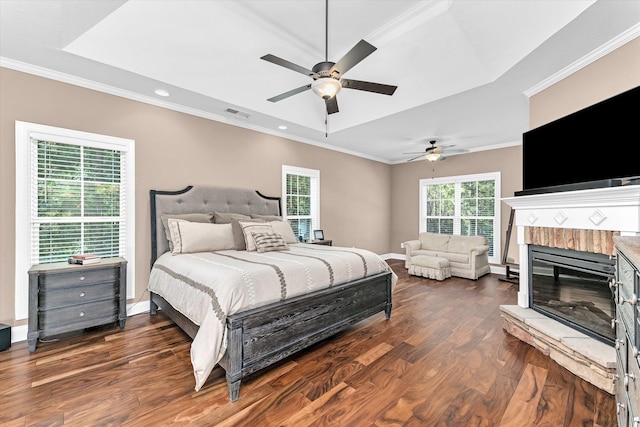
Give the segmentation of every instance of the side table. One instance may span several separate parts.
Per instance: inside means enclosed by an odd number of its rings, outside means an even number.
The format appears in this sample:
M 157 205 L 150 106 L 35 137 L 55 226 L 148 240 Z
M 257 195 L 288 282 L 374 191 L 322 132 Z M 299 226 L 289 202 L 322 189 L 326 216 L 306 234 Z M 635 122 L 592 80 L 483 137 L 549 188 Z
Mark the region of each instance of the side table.
M 76 265 L 63 262 L 34 265 L 29 269 L 29 312 L 27 340 L 30 352 L 34 352 L 39 338 L 51 336 L 118 321 L 121 329 L 125 328 L 126 314 L 126 260 L 122 258 L 104 258 L 98 263 L 87 265 Z

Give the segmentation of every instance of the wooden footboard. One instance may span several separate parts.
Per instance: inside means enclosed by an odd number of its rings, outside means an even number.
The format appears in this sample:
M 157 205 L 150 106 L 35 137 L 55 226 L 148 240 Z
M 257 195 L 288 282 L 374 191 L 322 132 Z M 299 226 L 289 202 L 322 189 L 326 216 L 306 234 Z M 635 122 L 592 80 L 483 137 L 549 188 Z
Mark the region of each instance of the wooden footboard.
M 225 370 L 229 394 L 229 398 L 232 402 L 238 400 L 241 380 L 252 373 L 265 368 L 346 328 L 381 311 L 385 312 L 386 319 L 390 318 L 392 306 L 392 273 L 386 272 L 283 301 L 232 315 L 227 318 L 227 350 L 219 365 Z M 158 295 L 151 293 L 152 315 L 158 306 L 188 334 L 193 338 L 198 330 L 196 326 Z

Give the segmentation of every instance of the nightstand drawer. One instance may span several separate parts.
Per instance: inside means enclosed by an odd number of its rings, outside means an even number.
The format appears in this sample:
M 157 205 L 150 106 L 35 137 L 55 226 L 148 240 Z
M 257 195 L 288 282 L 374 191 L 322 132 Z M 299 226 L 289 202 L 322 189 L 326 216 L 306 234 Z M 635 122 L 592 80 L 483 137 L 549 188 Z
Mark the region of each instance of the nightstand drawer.
M 39 286 L 41 290 L 48 290 L 58 288 L 63 288 L 79 286 L 83 286 L 107 282 L 113 282 L 117 280 L 119 272 L 119 268 L 107 268 L 103 267 L 91 268 L 79 268 L 75 271 L 69 271 L 52 274 L 42 275 L 39 281 Z
M 117 319 L 118 306 L 115 300 L 107 300 L 84 304 L 43 311 L 38 314 L 40 328 L 45 330 L 74 324 L 75 323 L 85 323 L 112 316 L 114 321 Z
M 83 304 L 106 299 L 115 299 L 118 295 L 118 287 L 112 283 L 107 285 L 100 284 L 96 284 L 88 286 L 83 285 L 72 288 L 67 288 L 43 291 L 40 295 L 39 302 L 39 306 L 40 310 L 46 310 L 73 305 Z

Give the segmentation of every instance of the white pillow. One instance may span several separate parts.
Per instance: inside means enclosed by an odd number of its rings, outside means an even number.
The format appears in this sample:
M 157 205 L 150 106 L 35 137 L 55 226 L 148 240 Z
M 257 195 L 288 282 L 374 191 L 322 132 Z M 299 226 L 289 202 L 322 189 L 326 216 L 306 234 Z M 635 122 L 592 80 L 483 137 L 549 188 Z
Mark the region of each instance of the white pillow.
M 252 233 L 273 233 L 274 231 L 270 223 L 260 222 L 239 221 L 238 223 L 243 233 L 247 251 L 257 251 L 255 240 Z
M 292 229 L 291 224 L 287 221 L 270 221 L 269 223 L 272 227 L 274 232 L 279 233 L 287 244 L 298 243 L 298 241 Z
M 173 245 L 172 254 L 203 252 L 234 249 L 234 242 L 231 224 L 220 224 L 191 222 L 184 220 L 169 218 L 168 223 Z

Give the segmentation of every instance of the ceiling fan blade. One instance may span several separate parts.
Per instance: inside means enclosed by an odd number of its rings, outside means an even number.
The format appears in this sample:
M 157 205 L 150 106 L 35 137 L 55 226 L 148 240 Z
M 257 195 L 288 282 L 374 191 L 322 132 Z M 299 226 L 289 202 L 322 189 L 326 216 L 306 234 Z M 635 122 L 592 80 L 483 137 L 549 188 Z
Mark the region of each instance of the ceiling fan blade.
M 341 76 L 357 64 L 376 50 L 377 48 L 370 44 L 364 40 L 361 40 L 348 52 L 331 68 L 331 72 L 335 71 L 339 72 Z
M 341 80 L 343 88 L 347 88 L 371 92 L 381 94 L 389 95 L 393 95 L 393 94 L 397 88 L 397 86 L 376 83 L 342 78 Z
M 268 101 L 273 102 L 277 102 L 281 100 L 310 89 L 311 88 L 311 84 L 307 84 L 309 85 L 302 86 L 298 88 L 285 92 L 281 94 L 268 99 Z
M 407 160 L 407 162 L 409 162 L 417 159 L 421 157 L 424 157 L 425 154 L 423 153 L 420 155 Z
M 334 97 L 328 98 L 325 100 L 327 112 L 329 114 L 333 114 L 339 112 L 337 100 L 337 96 L 332 96 Z
M 443 154 L 460 154 L 469 152 L 471 150 L 465 149 L 455 149 L 451 150 L 445 150 L 444 149 Z
M 425 154 L 430 152 L 431 151 L 436 150 L 440 147 L 431 146 L 422 151 L 418 152 L 411 152 L 401 153 L 404 154 L 416 154 L 420 153 Z M 439 149 L 438 152 L 440 151 Z
M 260 59 L 270 62 L 300 73 L 312 77 L 319 77 L 311 70 L 298 65 L 291 62 L 275 56 L 271 54 L 268 54 L 261 57 Z

